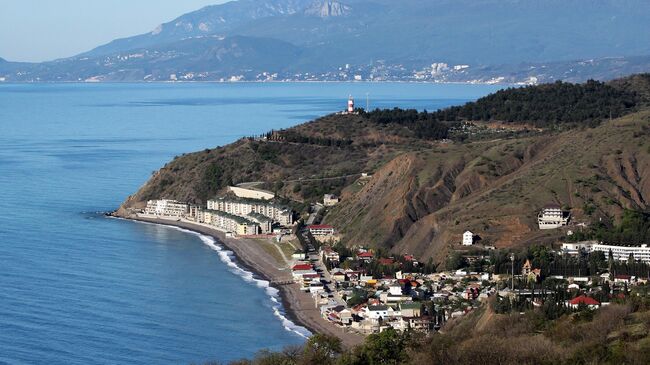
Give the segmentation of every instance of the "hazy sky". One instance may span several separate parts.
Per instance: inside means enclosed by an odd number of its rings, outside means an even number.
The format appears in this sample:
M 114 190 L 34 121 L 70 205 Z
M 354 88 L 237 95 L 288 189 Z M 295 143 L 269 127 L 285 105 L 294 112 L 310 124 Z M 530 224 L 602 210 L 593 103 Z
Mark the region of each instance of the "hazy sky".
M 171 20 L 183 14 L 209 5 L 227 2 L 227 0 L 0 0 L 0 57 L 13 61 L 42 61 L 71 56 L 86 51 L 115 39 L 148 32 L 160 24 Z

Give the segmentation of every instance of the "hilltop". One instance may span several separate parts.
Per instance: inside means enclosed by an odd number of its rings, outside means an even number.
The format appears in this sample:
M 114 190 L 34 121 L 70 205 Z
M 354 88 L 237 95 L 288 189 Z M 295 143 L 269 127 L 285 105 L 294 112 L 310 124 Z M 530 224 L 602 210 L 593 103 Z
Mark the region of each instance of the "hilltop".
M 475 111 L 485 106 L 495 110 L 518 110 L 536 100 L 544 103 L 546 112 L 558 115 L 574 115 L 575 105 L 607 105 L 607 113 L 589 113 L 582 121 L 557 119 L 540 124 L 525 113 L 513 113 L 508 121 L 489 118 L 483 121 L 471 121 L 454 112 L 455 108 L 431 113 L 401 110 L 362 112 L 357 115 L 331 115 L 285 130 L 270 132 L 266 135 L 242 139 L 229 145 L 180 156 L 163 167 L 134 195 L 125 202 L 123 208 L 142 207 L 146 200 L 163 197 L 198 203 L 203 203 L 227 185 L 251 181 L 263 181 L 265 187 L 299 204 L 321 200 L 324 193 L 340 194 L 343 201 L 325 216 L 325 222 L 334 224 L 343 234 L 345 243 L 412 253 L 442 261 L 464 230 L 469 229 L 481 236 L 484 243 L 503 248 L 555 240 L 563 231 L 549 233 L 536 230 L 535 213 L 546 203 L 555 202 L 572 211 L 574 221 L 587 223 L 599 217 L 618 219 L 626 209 L 646 211 L 650 208 L 650 110 L 647 106 L 650 75 L 639 75 L 605 84 L 568 85 L 561 83 L 502 91 L 469 104 Z M 575 103 L 558 102 L 570 96 L 576 97 Z M 372 174 L 368 180 L 359 178 L 362 172 Z

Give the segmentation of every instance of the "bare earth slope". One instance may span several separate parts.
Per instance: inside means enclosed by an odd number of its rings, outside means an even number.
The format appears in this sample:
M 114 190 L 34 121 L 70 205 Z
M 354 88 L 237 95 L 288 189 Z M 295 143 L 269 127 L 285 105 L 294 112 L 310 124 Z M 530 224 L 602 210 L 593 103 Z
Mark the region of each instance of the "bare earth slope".
M 170 198 L 201 204 L 228 185 L 259 180 L 264 187 L 298 203 L 320 201 L 323 193 L 342 194 L 342 203 L 329 211 L 324 220 L 340 229 L 346 244 L 371 246 L 443 260 L 450 247 L 459 244 L 462 232 L 468 229 L 479 235 L 484 243 L 502 247 L 548 242 L 566 233 L 562 230 L 542 232 L 536 228 L 536 213 L 546 203 L 555 202 L 571 210 L 574 222 L 591 222 L 602 216 L 619 218 L 624 209 L 647 211 L 650 207 L 650 109 L 647 104 L 650 87 L 650 76 L 644 75 L 610 83 L 641 96 L 636 107 L 620 118 L 604 121 L 592 128 L 576 124 L 543 130 L 526 130 L 524 122 L 509 121 L 506 126 L 517 130 L 490 132 L 478 136 L 470 132 L 465 142 L 422 138 L 420 126 L 435 122 L 425 121 L 416 125 L 393 122 L 376 122 L 364 115 L 331 115 L 287 130 L 271 132 L 265 138 L 243 139 L 226 146 L 180 156 L 163 167 L 135 194 L 127 199 L 119 211 L 125 216 L 131 208 L 142 208 L 148 199 Z M 360 179 L 362 171 L 372 174 L 371 179 Z
M 543 241 L 563 232 L 543 233 L 536 229 L 536 213 L 545 203 L 554 202 L 570 208 L 576 222 L 588 221 L 600 215 L 620 216 L 624 209 L 648 210 L 650 201 L 650 112 L 645 111 L 614 120 L 592 129 L 575 130 L 526 138 L 485 141 L 436 147 L 428 150 L 401 155 L 381 168 L 361 190 L 344 194 L 343 202 L 327 217 L 329 222 L 341 227 L 350 243 L 391 248 L 398 252 L 410 252 L 442 260 L 450 245 L 459 243 L 463 231 L 468 229 L 480 235 L 484 242 L 501 247 Z

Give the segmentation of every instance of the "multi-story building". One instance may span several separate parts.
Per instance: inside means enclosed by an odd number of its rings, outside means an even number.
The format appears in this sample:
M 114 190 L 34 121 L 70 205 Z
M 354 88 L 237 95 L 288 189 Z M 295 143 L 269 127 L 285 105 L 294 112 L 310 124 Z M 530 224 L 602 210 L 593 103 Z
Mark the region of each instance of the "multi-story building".
M 272 219 L 261 214 L 252 212 L 247 215 L 247 218 L 260 226 L 260 230 L 262 234 L 267 234 L 272 232 Z
M 240 235 L 257 235 L 261 230 L 260 225 L 248 219 L 220 211 L 212 210 L 201 210 L 199 221 L 202 223 L 209 224 L 227 232 L 231 232 Z
M 145 214 L 160 216 L 178 217 L 182 217 L 188 213 L 189 209 L 189 205 L 186 203 L 184 203 L 173 200 L 161 199 L 163 200 L 149 200 L 144 211 Z
M 621 261 L 627 261 L 631 254 L 634 260 L 639 260 L 643 262 L 650 262 L 650 247 L 646 244 L 631 246 L 612 245 L 590 241 L 584 241 L 586 242 L 570 243 L 565 243 L 561 246 L 564 253 L 571 254 L 576 254 L 582 251 L 587 253 L 594 252 L 603 252 L 607 258 L 611 251 L 613 259 Z
M 333 235 L 335 231 L 333 226 L 327 225 L 312 225 L 307 227 L 310 233 L 314 236 L 328 236 Z
M 538 215 L 538 224 L 540 229 L 553 229 L 561 227 L 567 225 L 569 218 L 569 214 L 564 212 L 559 205 L 555 204 L 547 204 L 543 209 Z
M 474 234 L 470 231 L 465 231 L 463 235 L 463 239 L 462 244 L 465 246 L 469 246 L 473 245 L 474 241 Z
M 246 217 L 253 212 L 267 217 L 275 221 L 284 226 L 288 226 L 293 224 L 293 212 L 288 208 L 262 200 L 236 197 L 218 197 L 207 201 L 207 208 L 210 210 L 215 210 L 224 212 L 242 217 Z

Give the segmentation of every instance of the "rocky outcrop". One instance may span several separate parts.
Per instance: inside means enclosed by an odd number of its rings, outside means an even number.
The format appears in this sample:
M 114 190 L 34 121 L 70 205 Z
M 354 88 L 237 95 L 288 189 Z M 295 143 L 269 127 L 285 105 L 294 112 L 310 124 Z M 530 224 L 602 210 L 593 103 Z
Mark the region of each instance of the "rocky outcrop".
M 334 17 L 342 16 L 350 14 L 352 9 L 348 6 L 336 1 L 316 1 L 310 6 L 305 10 L 305 15 L 316 16 L 323 18 Z

